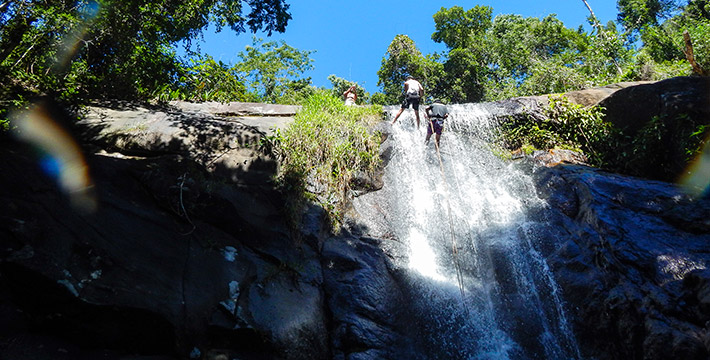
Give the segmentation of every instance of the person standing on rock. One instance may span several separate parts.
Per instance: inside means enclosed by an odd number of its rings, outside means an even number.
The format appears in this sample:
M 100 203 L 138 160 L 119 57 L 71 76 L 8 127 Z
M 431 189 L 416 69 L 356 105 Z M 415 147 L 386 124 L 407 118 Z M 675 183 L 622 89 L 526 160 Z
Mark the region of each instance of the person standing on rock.
M 343 93 L 343 97 L 345 98 L 345 105 L 348 106 L 356 105 L 357 96 L 356 91 L 356 85 L 354 84 Z
M 399 117 L 405 109 L 409 108 L 410 103 L 415 112 L 416 120 L 418 129 L 420 125 L 419 108 L 420 99 L 424 96 L 424 90 L 422 85 L 416 80 L 412 76 L 408 76 L 404 84 L 404 91 L 403 89 L 404 99 L 401 106 L 399 111 L 396 115 L 392 123 L 393 124 L 397 121 Z
M 440 139 L 443 128 L 444 121 L 449 115 L 448 109 L 440 100 L 436 99 L 430 106 L 426 107 L 424 112 L 425 116 L 428 120 L 427 133 L 425 141 L 425 144 L 428 144 L 431 136 L 435 133 L 435 137 L 436 147 L 439 148 L 440 144 Z

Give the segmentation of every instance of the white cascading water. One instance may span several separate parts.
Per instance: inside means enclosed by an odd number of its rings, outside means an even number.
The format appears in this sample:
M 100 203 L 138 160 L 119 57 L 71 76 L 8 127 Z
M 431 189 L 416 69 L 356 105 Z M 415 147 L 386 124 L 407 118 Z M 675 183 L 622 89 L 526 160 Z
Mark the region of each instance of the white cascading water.
M 476 359 L 580 359 L 580 354 L 565 314 L 563 301 L 552 274 L 541 254 L 536 249 L 536 229 L 545 226 L 544 222 L 531 219 L 530 210 L 544 208 L 544 204 L 537 196 L 530 176 L 494 154 L 491 145 L 495 123 L 486 115 L 485 104 L 449 105 L 450 114 L 441 141 L 441 163 L 432 138 L 428 145 L 424 144 L 426 122 L 423 115 L 420 129 L 416 129 L 413 110 L 406 110 L 392 129 L 393 153 L 385 174 L 386 191 L 389 222 L 396 239 L 407 245 L 408 253 L 401 256 L 401 266 L 408 268 L 414 293 L 411 305 L 418 311 L 412 316 L 420 339 L 425 339 L 423 358 Z

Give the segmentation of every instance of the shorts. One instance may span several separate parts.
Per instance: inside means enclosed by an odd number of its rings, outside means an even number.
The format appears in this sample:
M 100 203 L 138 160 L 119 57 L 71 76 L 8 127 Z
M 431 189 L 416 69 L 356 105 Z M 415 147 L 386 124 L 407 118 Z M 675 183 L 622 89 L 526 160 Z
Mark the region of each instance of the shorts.
M 432 133 L 432 126 L 433 128 L 433 132 L 437 134 L 437 135 L 441 135 L 443 128 L 443 120 L 439 119 L 433 119 L 429 121 L 431 125 L 427 126 L 427 135 L 431 135 Z
M 420 100 L 419 96 L 413 96 L 407 95 L 402 103 L 401 108 L 404 109 L 408 108 L 411 103 L 413 109 L 416 111 L 420 110 L 419 109 L 419 104 Z

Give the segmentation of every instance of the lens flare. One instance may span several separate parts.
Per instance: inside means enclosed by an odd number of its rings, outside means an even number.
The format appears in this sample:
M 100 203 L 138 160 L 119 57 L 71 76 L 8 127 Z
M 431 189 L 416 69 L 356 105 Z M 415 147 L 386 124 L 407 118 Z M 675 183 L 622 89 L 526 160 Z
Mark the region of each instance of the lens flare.
M 89 212 L 95 211 L 97 207 L 97 202 L 92 181 L 89 175 L 89 170 L 82 153 L 79 147 L 73 139 L 52 117 L 43 104 L 34 104 L 28 110 L 11 114 L 12 124 L 16 127 L 14 131 L 18 137 L 38 148 L 43 154 L 39 161 L 40 168 L 49 176 L 56 180 L 62 191 L 68 195 L 73 206 L 79 210 Z M 53 71 L 62 71 L 68 67 L 72 59 L 83 45 L 89 26 L 101 11 L 100 4 L 96 1 L 85 2 L 81 10 L 84 21 L 64 37 Z
M 708 195 L 708 191 L 710 191 L 710 137 L 705 140 L 705 144 L 701 152 L 692 162 L 685 173 L 681 178 L 679 182 L 687 192 L 694 196 L 699 196 Z
M 73 30 L 64 36 L 57 58 L 55 66 L 55 70 L 59 70 L 61 71 L 69 67 L 72 59 L 86 42 L 85 39 L 89 28 L 93 21 L 98 15 L 101 9 L 99 4 L 93 0 L 84 5 L 82 9 L 80 9 L 83 19 L 83 23 L 74 28 Z
M 16 127 L 14 131 L 19 138 L 31 144 L 39 149 L 43 155 L 39 162 L 40 168 L 49 176 L 55 179 L 63 192 L 68 195 L 73 206 L 81 211 L 92 212 L 97 209 L 97 202 L 92 181 L 89 175 L 89 168 L 79 147 L 70 135 L 58 124 L 52 118 L 44 106 L 40 105 L 35 105 L 28 110 L 12 115 L 12 122 Z

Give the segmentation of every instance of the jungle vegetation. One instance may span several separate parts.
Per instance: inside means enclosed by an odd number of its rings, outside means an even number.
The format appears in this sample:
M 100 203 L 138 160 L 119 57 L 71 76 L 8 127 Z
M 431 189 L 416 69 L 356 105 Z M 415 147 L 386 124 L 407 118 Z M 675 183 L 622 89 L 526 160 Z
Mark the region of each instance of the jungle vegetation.
M 588 19 L 592 29 L 589 33 L 580 25 L 578 29 L 568 28 L 553 14 L 541 18 L 507 14 L 492 17 L 493 8 L 486 6 L 476 6 L 467 10 L 459 6 L 443 8 L 433 15 L 435 29 L 432 40 L 446 45 L 448 51 L 438 54 L 422 54 L 411 39 L 405 35 L 396 35 L 386 51 L 378 75 L 383 92 L 372 96 L 379 103 L 396 103 L 401 91 L 401 83 L 410 75 L 420 80 L 431 98 L 441 98 L 453 103 L 490 101 L 513 97 L 557 93 L 605 85 L 621 81 L 656 80 L 692 74 L 710 75 L 710 2 L 703 0 L 619 0 L 617 4 L 619 10 L 618 19 L 601 25 L 591 10 Z
M 205 55 L 194 54 L 187 59 L 178 58 L 175 49 L 181 43 L 191 44 L 211 24 L 219 30 L 228 28 L 237 33 L 263 31 L 268 34 L 284 31 L 291 17 L 288 4 L 283 0 L 160 0 L 156 1 L 138 0 L 16 0 L 0 2 L 0 80 L 4 85 L 0 91 L 0 118 L 7 116 L 8 109 L 26 104 L 28 99 L 46 95 L 60 101 L 81 102 L 99 99 L 144 100 L 173 97 L 194 100 L 244 100 L 254 96 L 273 98 L 277 92 L 298 89 L 298 84 L 283 83 L 284 75 L 279 68 L 262 69 L 260 77 L 253 74 L 253 67 L 264 66 L 266 52 L 295 53 L 296 70 L 308 68 L 300 56 L 309 54 L 281 44 L 255 42 L 255 50 L 242 55 L 249 60 L 237 67 L 217 62 Z M 258 82 L 254 89 L 248 88 L 254 80 Z
M 8 109 L 26 104 L 29 98 L 48 95 L 61 100 L 79 102 L 99 99 L 219 101 L 252 101 L 293 104 L 301 103 L 317 90 L 305 73 L 313 67 L 312 50 L 299 50 L 285 43 L 254 38 L 253 45 L 239 53 L 239 63 L 227 64 L 192 50 L 185 56 L 178 56 L 175 48 L 181 44 L 189 46 L 212 23 L 218 30 L 229 28 L 238 35 L 261 30 L 268 34 L 285 31 L 291 17 L 286 0 L 161 0 L 157 1 L 137 0 L 20 0 L 0 2 L 0 79 L 5 85 L 0 92 L 0 119 L 6 119 Z M 398 104 L 402 81 L 409 75 L 421 80 L 430 95 L 451 102 L 470 102 L 576 90 L 620 81 L 655 80 L 694 73 L 706 75 L 710 72 L 710 2 L 703 0 L 618 0 L 618 19 L 601 25 L 590 10 L 591 31 L 568 28 L 553 14 L 540 18 L 505 13 L 492 18 L 493 8 L 485 6 L 442 8 L 432 16 L 436 27 L 431 39 L 447 46 L 445 53 L 422 54 L 407 35 L 397 35 L 386 50 L 378 74 L 381 91 L 371 95 L 358 88 L 359 103 Z M 339 95 L 351 81 L 332 76 L 333 94 Z

